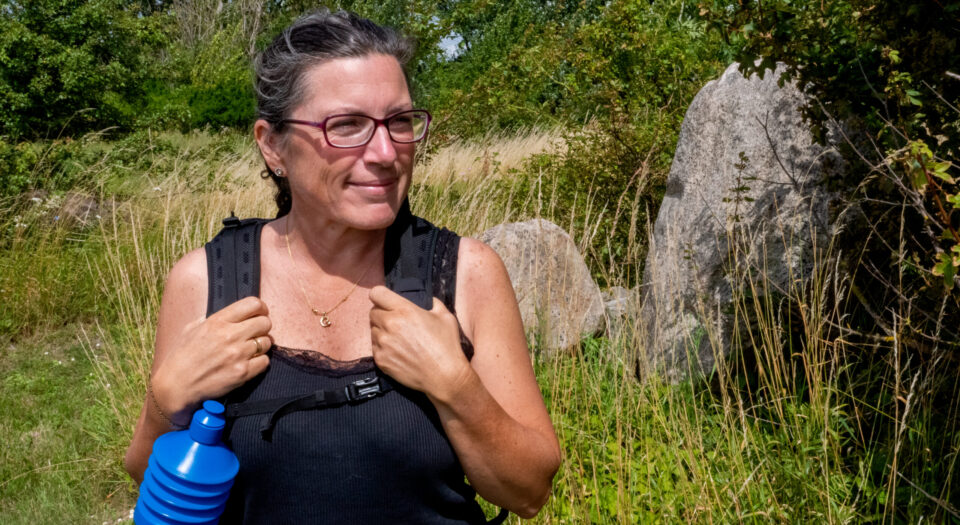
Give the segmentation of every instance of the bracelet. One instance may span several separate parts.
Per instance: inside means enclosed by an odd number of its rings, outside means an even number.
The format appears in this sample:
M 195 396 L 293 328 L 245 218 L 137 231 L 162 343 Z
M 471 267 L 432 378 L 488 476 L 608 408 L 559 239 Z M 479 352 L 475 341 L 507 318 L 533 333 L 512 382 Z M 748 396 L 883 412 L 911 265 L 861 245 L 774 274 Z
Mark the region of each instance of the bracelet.
M 147 393 L 155 408 L 155 410 L 162 420 L 175 430 L 182 430 L 187 428 L 187 426 L 177 424 L 173 423 L 171 419 L 164 414 L 159 405 L 152 388 L 152 378 L 147 381 Z

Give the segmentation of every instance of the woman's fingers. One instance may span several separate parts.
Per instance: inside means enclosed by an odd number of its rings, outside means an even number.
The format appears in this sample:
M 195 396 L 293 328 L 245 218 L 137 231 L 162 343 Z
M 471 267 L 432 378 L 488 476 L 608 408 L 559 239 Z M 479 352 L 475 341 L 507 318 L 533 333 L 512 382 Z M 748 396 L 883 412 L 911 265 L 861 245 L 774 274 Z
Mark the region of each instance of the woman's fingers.
M 393 310 L 400 309 L 413 304 L 412 302 L 383 285 L 379 285 L 372 288 L 369 293 L 369 297 L 375 308 L 380 308 L 386 310 Z
M 374 305 L 370 312 L 371 340 L 374 360 L 383 371 L 404 385 L 431 395 L 442 396 L 451 389 L 462 374 L 463 368 L 470 366 L 460 348 L 457 319 L 440 301 L 435 299 L 431 310 L 423 310 L 401 296 L 385 288 L 372 290 L 370 296 Z
M 269 357 L 266 355 L 258 355 L 247 361 L 247 372 L 242 382 L 248 381 L 264 372 L 267 368 L 269 364 Z
M 248 296 L 233 303 L 225 307 L 219 311 L 211 315 L 208 319 L 215 319 L 227 322 L 240 322 L 256 316 L 267 316 L 269 313 L 266 304 L 260 298 L 253 296 Z
M 251 339 L 257 336 L 264 336 L 268 334 L 272 328 L 272 323 L 268 317 L 262 315 L 254 317 L 251 317 L 235 323 L 236 335 L 240 340 Z

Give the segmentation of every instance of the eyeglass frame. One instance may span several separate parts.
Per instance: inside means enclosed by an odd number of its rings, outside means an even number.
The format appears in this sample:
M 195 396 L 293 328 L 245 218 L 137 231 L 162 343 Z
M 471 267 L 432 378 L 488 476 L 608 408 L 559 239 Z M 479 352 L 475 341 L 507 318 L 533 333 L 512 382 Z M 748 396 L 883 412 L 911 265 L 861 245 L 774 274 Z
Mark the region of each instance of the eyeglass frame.
M 431 113 L 425 109 L 410 109 L 397 112 L 382 119 L 359 113 L 350 113 L 336 114 L 328 116 L 319 122 L 296 119 L 283 119 L 277 124 L 284 124 L 288 123 L 305 125 L 319 129 L 322 131 L 326 143 L 331 147 L 339 149 L 350 149 L 365 146 L 371 142 L 376 133 L 376 128 L 382 125 L 387 131 L 388 136 L 392 142 L 400 144 L 413 144 L 421 141 L 426 137 L 432 118 Z M 366 140 L 366 141 L 360 144 L 349 146 L 339 146 L 332 143 L 327 135 L 326 125 L 328 121 L 338 117 L 363 117 L 374 121 L 374 130 Z M 412 112 L 421 112 L 426 114 L 426 122 L 423 135 L 419 139 L 408 141 L 401 141 L 395 140 L 386 122 L 400 115 Z

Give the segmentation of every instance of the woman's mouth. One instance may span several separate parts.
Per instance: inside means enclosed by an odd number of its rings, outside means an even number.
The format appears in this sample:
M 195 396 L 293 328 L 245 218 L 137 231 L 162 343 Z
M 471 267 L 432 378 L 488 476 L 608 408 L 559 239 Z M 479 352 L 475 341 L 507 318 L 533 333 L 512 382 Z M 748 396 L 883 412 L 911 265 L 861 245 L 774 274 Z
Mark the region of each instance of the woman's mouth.
M 397 184 L 397 179 L 390 179 L 388 180 L 377 180 L 355 181 L 351 181 L 347 183 L 348 185 L 358 189 L 368 194 L 377 195 L 385 194 L 393 188 Z

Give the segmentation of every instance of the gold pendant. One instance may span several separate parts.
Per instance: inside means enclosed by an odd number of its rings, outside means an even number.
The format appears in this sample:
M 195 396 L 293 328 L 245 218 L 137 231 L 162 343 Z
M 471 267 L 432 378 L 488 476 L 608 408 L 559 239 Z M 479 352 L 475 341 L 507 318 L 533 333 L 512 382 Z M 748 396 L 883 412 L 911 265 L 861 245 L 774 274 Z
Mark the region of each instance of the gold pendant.
M 329 327 L 333 323 L 329 319 L 326 312 L 320 312 L 315 308 L 311 308 L 312 313 L 316 316 L 320 317 L 319 323 L 323 327 Z

